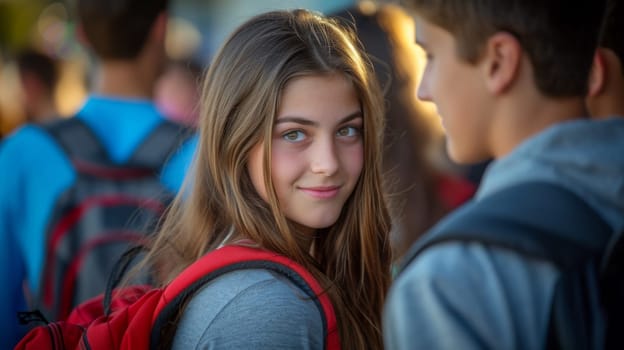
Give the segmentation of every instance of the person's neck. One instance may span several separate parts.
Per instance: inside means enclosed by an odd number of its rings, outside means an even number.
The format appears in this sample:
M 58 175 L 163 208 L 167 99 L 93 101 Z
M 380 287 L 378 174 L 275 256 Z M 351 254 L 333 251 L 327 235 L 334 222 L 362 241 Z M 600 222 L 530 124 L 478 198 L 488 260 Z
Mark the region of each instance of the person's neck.
M 495 158 L 503 157 L 512 151 L 520 144 L 529 138 L 546 129 L 559 123 L 576 119 L 587 117 L 588 113 L 582 97 L 559 98 L 540 97 L 532 101 L 535 103 L 529 103 L 525 100 L 519 100 L 512 104 L 509 104 L 506 109 L 507 115 L 501 115 L 495 122 L 495 128 L 493 128 L 491 135 L 493 154 Z
M 28 117 L 32 122 L 42 122 L 58 117 L 58 113 L 56 109 L 55 105 L 53 101 L 46 101 L 40 103 L 33 109 Z
M 597 119 L 615 116 L 624 116 L 624 80 L 621 69 L 618 69 L 611 74 L 611 76 L 606 77 L 605 85 L 602 92 L 598 96 L 590 97 L 592 101 L 589 104 L 592 117 Z
M 624 93 L 620 93 L 618 94 L 612 94 L 607 96 L 603 96 L 600 101 L 594 103 L 593 109 L 591 112 L 592 118 L 597 119 L 604 119 L 616 116 L 620 117 L 624 116 Z
M 153 88 L 156 74 L 150 71 L 150 67 L 142 64 L 140 60 L 119 60 L 115 61 L 110 61 L 102 62 L 99 68 L 94 89 L 94 93 L 105 96 L 113 96 L 129 98 L 146 99 L 151 99 L 153 94 Z

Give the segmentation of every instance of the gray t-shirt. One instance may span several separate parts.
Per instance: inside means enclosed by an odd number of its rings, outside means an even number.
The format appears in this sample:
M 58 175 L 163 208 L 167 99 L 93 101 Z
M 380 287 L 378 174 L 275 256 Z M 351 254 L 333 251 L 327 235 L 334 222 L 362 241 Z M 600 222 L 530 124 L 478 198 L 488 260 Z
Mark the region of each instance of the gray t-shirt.
M 181 318 L 174 338 L 173 349 L 230 349 L 234 350 L 251 349 L 323 349 L 324 343 L 322 318 L 319 310 L 309 297 L 286 277 L 272 271 L 260 269 L 236 270 L 219 277 L 202 288 L 190 301 Z

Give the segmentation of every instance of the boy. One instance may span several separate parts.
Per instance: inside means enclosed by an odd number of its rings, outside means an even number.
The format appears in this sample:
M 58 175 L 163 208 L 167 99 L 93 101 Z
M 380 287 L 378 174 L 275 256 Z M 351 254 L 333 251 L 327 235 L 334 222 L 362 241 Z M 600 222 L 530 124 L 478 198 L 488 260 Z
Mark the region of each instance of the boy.
M 473 202 L 465 207 L 471 210 L 505 190 L 530 182 L 553 184 L 577 195 L 615 231 L 624 229 L 624 197 L 622 172 L 624 162 L 624 135 L 623 126 L 595 134 L 595 125 L 585 118 L 587 114 L 584 102 L 590 69 L 605 8 L 604 1 L 579 0 L 575 2 L 530 0 L 460 0 L 440 1 L 413 0 L 408 3 L 415 12 L 417 41 L 427 52 L 428 61 L 419 90 L 419 98 L 435 102 L 447 133 L 450 156 L 459 163 L 473 163 L 492 157 L 496 160 L 488 168 Z M 566 343 L 575 339 L 549 338 L 553 297 L 561 272 L 552 261 L 521 254 L 513 246 L 509 249 L 476 241 L 451 241 L 428 247 L 408 263 L 392 287 L 384 311 L 384 343 L 390 349 L 541 349 L 558 341 Z M 550 208 L 549 198 L 538 197 L 528 208 Z M 595 346 L 601 348 L 605 325 L 597 322 L 593 325 L 598 329 Z M 443 220 L 447 223 L 457 217 L 470 221 L 466 209 Z M 522 235 L 523 223 L 535 219 L 527 217 L 516 224 L 516 232 Z M 491 217 L 484 227 L 496 227 L 499 223 L 496 217 Z M 510 199 L 503 205 L 513 208 L 517 201 Z M 601 317 L 589 311 L 593 321 Z
M 143 1 L 125 0 L 114 1 L 80 0 L 76 3 L 79 25 L 79 37 L 94 54 L 97 62 L 94 90 L 75 118 L 79 118 L 97 136 L 110 159 L 118 165 L 128 161 L 150 132 L 165 121 L 151 100 L 155 82 L 161 71 L 166 58 L 164 47 L 167 18 L 168 0 Z M 55 210 L 55 201 L 70 189 L 76 177 L 76 170 L 61 147 L 39 126 L 27 125 L 5 140 L 0 149 L 0 250 L 0 283 L 3 287 L 0 292 L 0 349 L 12 348 L 25 329 L 18 325 L 16 312 L 28 310 L 26 289 L 32 297 L 40 295 L 40 277 L 43 273 L 46 228 Z M 182 145 L 154 176 L 159 178 L 164 188 L 174 192 L 179 188 L 194 148 L 195 141 L 191 140 Z

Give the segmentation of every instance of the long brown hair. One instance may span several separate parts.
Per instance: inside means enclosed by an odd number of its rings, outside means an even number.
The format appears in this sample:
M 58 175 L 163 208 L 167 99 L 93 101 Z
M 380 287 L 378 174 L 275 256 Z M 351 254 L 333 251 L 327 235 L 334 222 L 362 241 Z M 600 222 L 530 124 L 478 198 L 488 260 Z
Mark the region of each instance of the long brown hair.
M 383 104 L 377 81 L 353 34 L 335 22 L 310 11 L 296 10 L 270 12 L 254 17 L 239 27 L 227 40 L 215 57 L 204 79 L 199 123 L 200 135 L 192 171 L 165 218 L 144 263 L 156 272 L 160 283 L 165 284 L 175 277 L 180 271 L 223 242 L 232 228 L 238 237 L 249 238 L 264 248 L 289 257 L 308 268 L 319 280 L 331 297 L 338 319 L 342 348 L 349 349 L 382 348 L 381 314 L 390 279 L 391 253 L 389 243 L 390 219 L 383 196 L 380 174 L 383 125 Z M 270 140 L 283 88 L 294 77 L 340 73 L 351 81 L 359 97 L 363 114 L 364 166 L 357 184 L 336 223 L 318 233 L 310 253 L 280 210 L 275 190 L 270 181 L 270 142 L 265 142 L 265 177 L 269 201 L 264 201 L 255 190 L 247 170 L 249 151 L 259 142 Z
M 415 31 L 413 20 L 406 11 L 397 5 L 387 4 L 376 6 L 367 3 L 363 3 L 334 14 L 337 18 L 356 28 L 358 37 L 367 53 L 371 58 L 377 76 L 385 93 L 386 111 L 383 159 L 383 170 L 385 185 L 390 201 L 390 211 L 393 218 L 392 244 L 394 260 L 398 262 L 414 241 L 420 237 L 449 210 L 442 201 L 438 193 L 438 178 L 441 172 L 433 161 L 431 154 L 435 143 L 441 134 L 439 130 L 439 117 L 426 110 L 424 103 L 416 99 L 416 95 L 419 60 L 413 35 Z

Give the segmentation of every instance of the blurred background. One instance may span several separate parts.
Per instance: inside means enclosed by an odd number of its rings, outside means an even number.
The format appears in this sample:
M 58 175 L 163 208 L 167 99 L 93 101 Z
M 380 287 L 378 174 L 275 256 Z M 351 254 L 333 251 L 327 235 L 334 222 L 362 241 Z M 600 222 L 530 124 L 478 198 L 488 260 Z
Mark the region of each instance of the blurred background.
M 0 0 L 0 136 L 5 136 L 27 119 L 21 103 L 26 98 L 20 86 L 26 84 L 19 76 L 15 57 L 24 50 L 34 49 L 51 57 L 55 62 L 58 71 L 54 93 L 55 108 L 60 115 L 69 116 L 79 108 L 86 95 L 91 73 L 91 59 L 88 52 L 77 42 L 75 35 L 75 23 L 73 11 L 74 0 Z M 310 8 L 329 15 L 352 6 L 371 7 L 394 1 L 322 0 L 172 0 L 167 38 L 167 52 L 172 61 L 186 63 L 186 68 L 191 67 L 190 74 L 197 74 L 208 65 L 212 56 L 227 35 L 239 24 L 251 16 L 267 10 L 283 8 Z M 166 79 L 177 82 L 167 85 L 182 84 L 179 74 L 171 73 Z M 182 88 L 162 88 L 162 94 L 171 95 Z M 432 123 L 438 123 L 437 118 L 431 118 Z M 164 106 L 173 110 L 175 106 Z M 407 26 L 406 31 L 414 31 Z
M 170 0 L 169 20 L 166 39 L 166 49 L 169 62 L 154 89 L 154 102 L 165 116 L 192 126 L 197 124 L 201 76 L 225 38 L 241 23 L 256 14 L 275 9 L 307 8 L 327 15 L 344 17 L 350 25 L 356 27 L 358 37 L 371 57 L 376 73 L 386 93 L 386 122 L 384 153 L 384 173 L 395 203 L 394 214 L 397 221 L 393 243 L 399 256 L 409 244 L 442 216 L 471 197 L 479 183 L 486 163 L 460 166 L 450 161 L 445 150 L 445 136 L 434 104 L 417 100 L 417 88 L 426 60 L 425 54 L 415 43 L 413 18 L 393 0 Z M 76 40 L 75 0 L 0 0 L 0 141 L 24 123 L 42 121 L 54 116 L 71 117 L 81 108 L 96 74 L 93 56 Z

